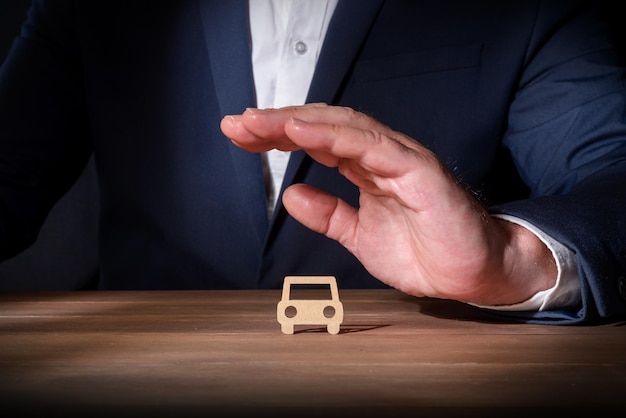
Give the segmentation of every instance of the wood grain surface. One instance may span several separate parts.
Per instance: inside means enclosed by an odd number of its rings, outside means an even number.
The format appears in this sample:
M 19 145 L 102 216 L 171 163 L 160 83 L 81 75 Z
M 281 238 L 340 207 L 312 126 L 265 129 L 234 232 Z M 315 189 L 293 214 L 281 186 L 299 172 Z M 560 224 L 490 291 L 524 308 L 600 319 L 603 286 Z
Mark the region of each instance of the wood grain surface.
M 322 416 L 560 416 L 565 413 L 588 413 L 595 418 L 626 405 L 626 329 L 619 323 L 588 326 L 529 325 L 499 322 L 466 305 L 449 301 L 414 298 L 392 290 L 345 290 L 340 292 L 345 316 L 338 335 L 328 334 L 323 326 L 297 326 L 294 335 L 282 334 L 275 314 L 281 291 L 252 291 L 45 292 L 0 294 L 0 401 L 5 409 L 36 415 L 53 411 L 78 416 L 292 416 L 297 417 Z

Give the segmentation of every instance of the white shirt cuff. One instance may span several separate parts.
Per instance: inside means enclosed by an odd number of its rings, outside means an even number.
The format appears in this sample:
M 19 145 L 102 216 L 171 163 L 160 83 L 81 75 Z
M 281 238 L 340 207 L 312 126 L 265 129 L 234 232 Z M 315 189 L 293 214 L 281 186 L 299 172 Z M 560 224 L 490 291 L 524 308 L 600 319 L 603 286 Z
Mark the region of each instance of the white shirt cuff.
M 530 298 L 525 301 L 511 305 L 486 306 L 480 305 L 474 305 L 479 307 L 493 310 L 506 311 L 542 311 L 566 308 L 575 305 L 581 301 L 581 292 L 575 252 L 570 249 L 543 232 L 529 222 L 510 215 L 500 214 L 495 214 L 493 216 L 524 227 L 533 233 L 546 244 L 552 253 L 555 259 L 557 268 L 557 278 L 555 286 L 549 289 L 538 292 Z

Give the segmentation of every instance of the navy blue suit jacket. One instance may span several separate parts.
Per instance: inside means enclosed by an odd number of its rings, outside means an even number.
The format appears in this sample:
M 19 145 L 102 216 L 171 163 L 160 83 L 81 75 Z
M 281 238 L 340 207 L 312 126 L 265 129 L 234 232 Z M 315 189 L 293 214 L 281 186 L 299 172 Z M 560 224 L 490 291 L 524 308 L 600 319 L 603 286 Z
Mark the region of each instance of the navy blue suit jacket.
M 0 74 L 0 249 L 5 259 L 30 244 L 50 207 L 71 186 L 93 149 L 98 173 L 101 201 L 100 244 L 102 289 L 162 289 L 277 288 L 287 274 L 336 275 L 341 288 L 382 287 L 342 246 L 301 226 L 279 207 L 273 219 L 267 220 L 260 157 L 234 147 L 219 131 L 220 118 L 254 106 L 246 1 L 37 1 Z M 574 322 L 626 313 L 626 163 L 625 85 L 622 70 L 617 68 L 604 31 L 589 23 L 579 1 L 419 1 L 341 0 L 331 22 L 307 100 L 352 106 L 411 136 L 436 152 L 453 173 L 493 210 L 526 218 L 570 247 L 578 256 L 583 296 L 582 305 L 568 311 L 518 314 L 526 320 Z M 287 169 L 286 183 L 304 182 L 331 192 L 358 206 L 358 190 L 336 172 L 296 151 Z

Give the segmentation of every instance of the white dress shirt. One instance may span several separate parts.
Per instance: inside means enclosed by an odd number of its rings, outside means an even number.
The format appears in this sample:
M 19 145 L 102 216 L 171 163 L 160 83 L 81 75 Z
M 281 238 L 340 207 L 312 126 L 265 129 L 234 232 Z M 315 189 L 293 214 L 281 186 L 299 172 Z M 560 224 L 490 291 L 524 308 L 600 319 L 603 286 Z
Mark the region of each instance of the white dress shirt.
M 252 43 L 253 74 L 258 108 L 277 108 L 292 105 L 304 105 L 327 28 L 338 0 L 250 0 L 249 5 L 250 24 Z M 268 217 L 272 215 L 291 153 L 278 150 L 272 150 L 263 154 L 268 202 Z
M 258 108 L 277 108 L 285 106 L 304 104 L 327 29 L 337 4 L 339 0 L 249 0 L 250 29 L 251 33 L 253 72 Z M 550 249 L 556 261 L 558 272 L 556 285 L 550 289 L 539 292 L 529 299 L 519 304 L 502 306 L 482 306 L 491 309 L 515 311 L 530 311 L 555 309 L 575 305 L 581 298 L 575 254 L 569 249 L 524 220 L 505 215 L 496 215 L 501 218 L 520 225 L 535 233 Z M 289 158 L 289 152 L 273 150 L 263 154 L 268 204 L 268 216 L 272 216 Z

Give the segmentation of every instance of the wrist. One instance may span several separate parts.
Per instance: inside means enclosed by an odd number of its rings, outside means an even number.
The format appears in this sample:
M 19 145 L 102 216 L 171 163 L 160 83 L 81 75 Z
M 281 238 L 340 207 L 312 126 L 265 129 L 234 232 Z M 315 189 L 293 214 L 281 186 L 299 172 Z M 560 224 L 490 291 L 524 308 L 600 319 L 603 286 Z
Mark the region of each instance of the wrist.
M 504 219 L 492 218 L 497 223 L 501 236 L 502 251 L 500 256 L 502 261 L 500 266 L 487 281 L 486 292 L 470 301 L 470 303 L 487 306 L 516 305 L 529 299 L 538 293 L 552 288 L 556 285 L 558 270 L 553 254 L 547 245 L 533 232 L 522 226 Z

